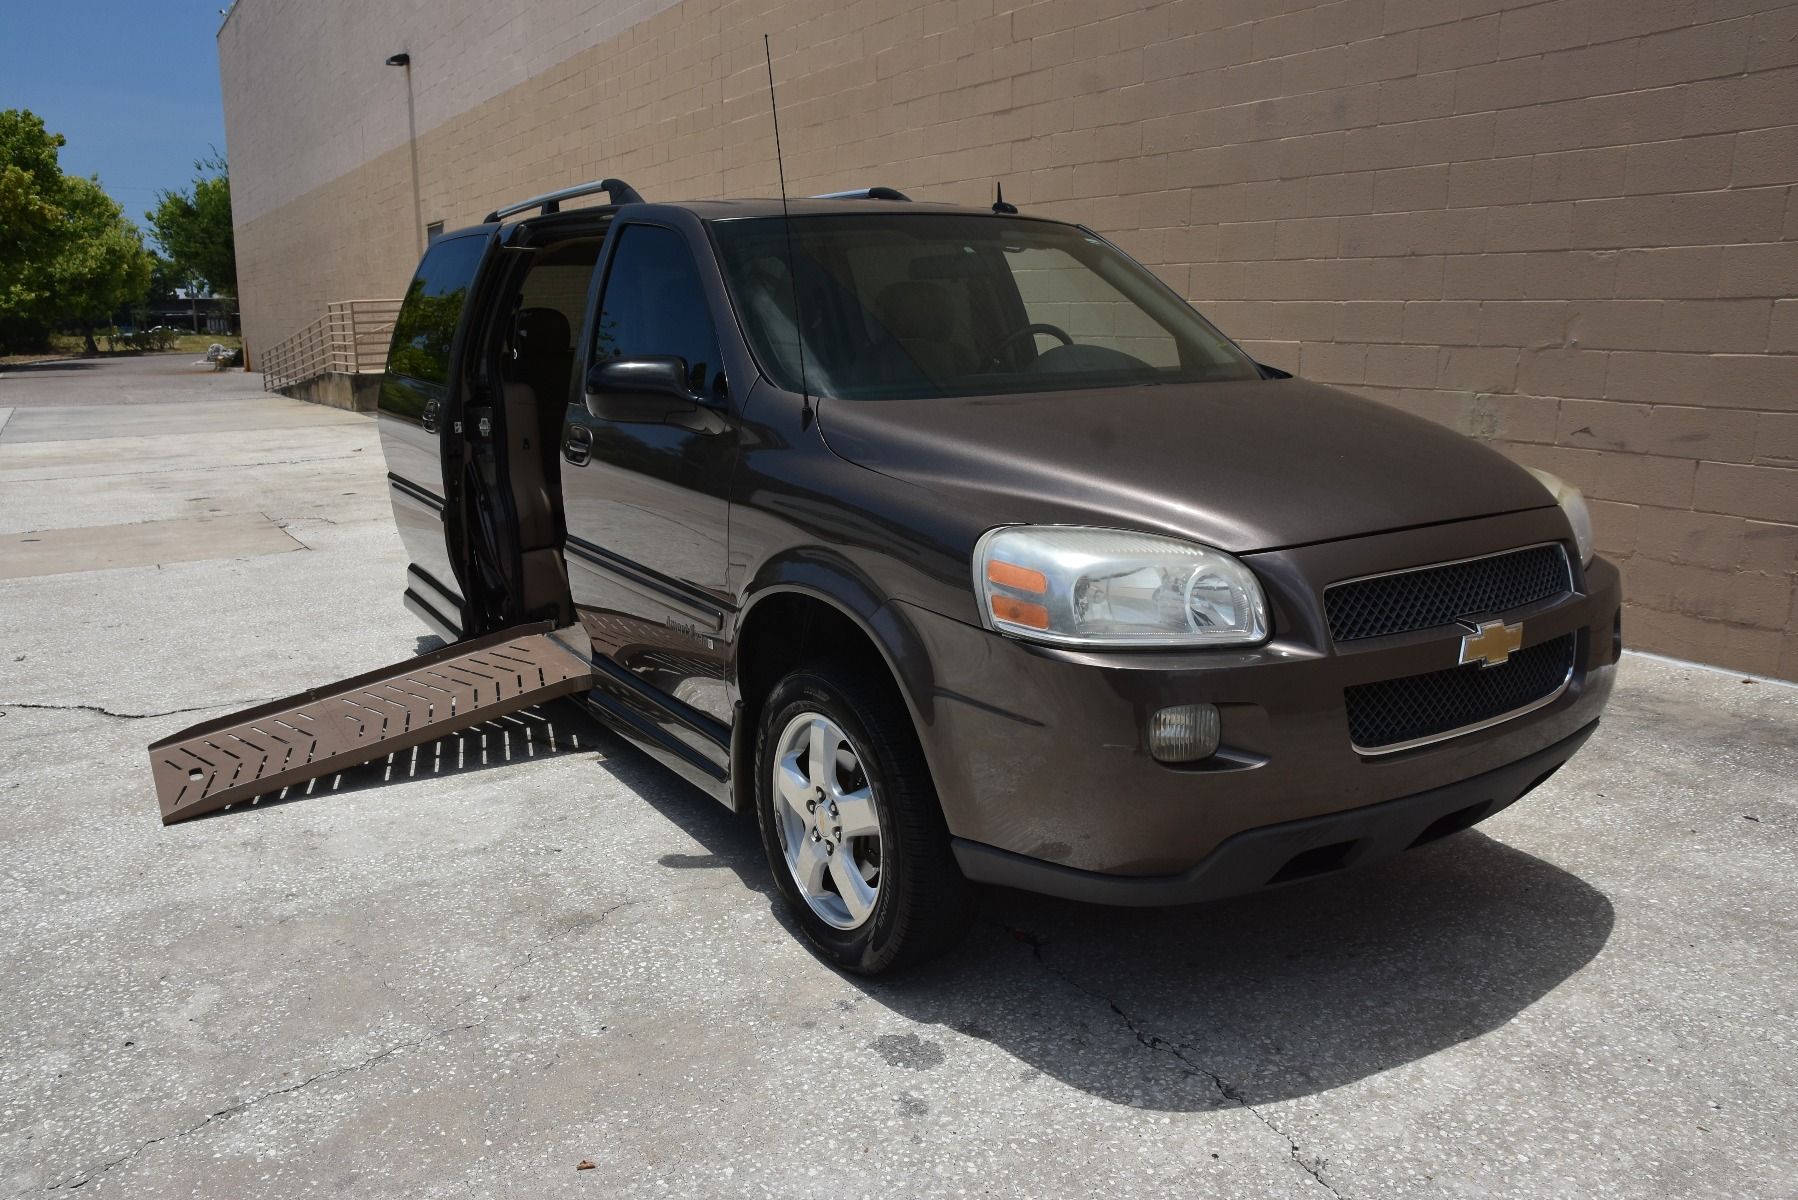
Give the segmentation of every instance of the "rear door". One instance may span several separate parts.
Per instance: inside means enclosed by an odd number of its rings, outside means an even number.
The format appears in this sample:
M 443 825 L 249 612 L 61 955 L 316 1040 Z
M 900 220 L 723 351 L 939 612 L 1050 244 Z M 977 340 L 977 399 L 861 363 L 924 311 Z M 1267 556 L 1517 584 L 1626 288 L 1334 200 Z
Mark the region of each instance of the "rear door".
M 491 246 L 498 226 L 441 237 L 430 246 L 403 298 L 379 395 L 378 426 L 387 466 L 387 479 L 396 521 L 410 560 L 406 581 L 406 605 L 440 633 L 452 639 L 461 635 L 463 595 L 446 543 L 445 515 L 444 426 L 454 379 L 462 314 L 476 275 Z

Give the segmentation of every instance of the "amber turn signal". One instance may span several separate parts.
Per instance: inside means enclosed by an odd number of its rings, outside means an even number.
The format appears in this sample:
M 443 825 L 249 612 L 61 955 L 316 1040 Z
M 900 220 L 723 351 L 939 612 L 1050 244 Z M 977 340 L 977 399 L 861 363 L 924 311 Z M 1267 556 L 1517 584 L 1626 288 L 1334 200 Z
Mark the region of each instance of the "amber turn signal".
M 987 567 L 987 579 L 993 583 L 1035 595 L 1042 595 L 1047 589 L 1047 576 L 1042 572 L 999 560 L 991 560 Z
M 1049 614 L 1045 606 L 994 594 L 990 601 L 992 614 L 996 619 L 1035 629 L 1047 629 L 1049 625 Z

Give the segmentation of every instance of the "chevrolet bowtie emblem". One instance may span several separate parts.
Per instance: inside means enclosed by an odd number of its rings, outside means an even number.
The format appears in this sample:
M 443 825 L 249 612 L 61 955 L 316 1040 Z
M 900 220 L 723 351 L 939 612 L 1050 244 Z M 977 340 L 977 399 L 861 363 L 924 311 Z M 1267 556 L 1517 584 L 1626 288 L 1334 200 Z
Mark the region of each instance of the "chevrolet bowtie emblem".
M 1460 664 L 1479 663 L 1484 667 L 1502 664 L 1522 646 L 1522 624 L 1509 625 L 1497 620 L 1479 624 L 1474 632 L 1466 634 L 1461 640 Z

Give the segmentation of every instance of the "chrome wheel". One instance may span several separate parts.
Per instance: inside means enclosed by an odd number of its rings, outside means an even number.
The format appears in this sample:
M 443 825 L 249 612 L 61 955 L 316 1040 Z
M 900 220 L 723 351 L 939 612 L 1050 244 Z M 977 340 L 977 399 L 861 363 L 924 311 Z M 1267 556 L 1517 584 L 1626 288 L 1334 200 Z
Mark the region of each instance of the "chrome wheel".
M 785 861 L 800 892 L 815 915 L 836 929 L 853 930 L 864 924 L 875 911 L 881 880 L 881 834 L 876 803 L 858 752 L 838 724 L 818 712 L 801 712 L 789 721 L 778 738 L 772 770 L 775 810 Z

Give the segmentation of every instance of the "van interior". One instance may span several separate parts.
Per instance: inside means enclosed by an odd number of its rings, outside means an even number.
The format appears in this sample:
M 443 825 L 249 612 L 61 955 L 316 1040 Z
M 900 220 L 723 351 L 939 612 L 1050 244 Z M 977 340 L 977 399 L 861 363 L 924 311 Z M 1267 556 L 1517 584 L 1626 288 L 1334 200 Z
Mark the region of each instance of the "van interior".
M 478 340 L 466 358 L 463 395 L 467 601 L 477 634 L 546 619 L 565 627 L 575 620 L 563 554 L 565 522 L 560 471 L 561 438 L 568 404 L 582 401 L 574 381 L 577 345 L 605 232 L 587 222 L 579 235 L 499 251 L 511 260 L 490 285 L 504 292 L 500 302 L 481 306 L 492 315 L 483 328 L 470 331 Z

